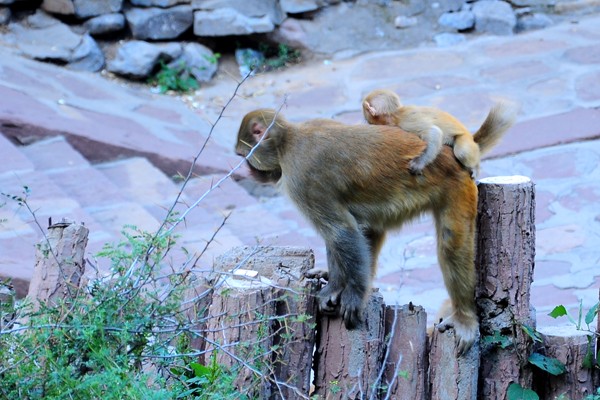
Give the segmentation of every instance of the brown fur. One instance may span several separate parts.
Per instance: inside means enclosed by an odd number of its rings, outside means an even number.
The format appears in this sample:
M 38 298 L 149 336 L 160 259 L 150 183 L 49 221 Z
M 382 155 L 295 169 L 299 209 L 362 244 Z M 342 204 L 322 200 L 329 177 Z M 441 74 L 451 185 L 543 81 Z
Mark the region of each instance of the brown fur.
M 241 122 L 235 153 L 247 158 L 251 172 L 258 180 L 278 182 L 325 239 L 329 270 L 329 282 L 320 292 L 320 308 L 323 312 L 342 315 L 348 329 L 352 329 L 362 323 L 362 314 L 375 271 L 377 258 L 387 230 L 395 228 L 425 212 L 432 212 L 436 223 L 439 261 L 454 310 L 437 328 L 443 330 L 454 326 L 459 340 L 459 352 L 466 351 L 474 341 L 478 327 L 474 299 L 474 235 L 477 206 L 477 188 L 470 175 L 455 159 L 450 148 L 444 147 L 437 158 L 425 168 L 425 174 L 419 176 L 409 173 L 410 162 L 424 151 L 426 144 L 415 135 L 404 132 L 397 127 L 369 125 L 350 126 L 327 120 L 314 120 L 301 123 L 291 123 L 279 115 L 271 128 L 267 131 L 276 114 L 274 110 L 262 109 L 247 114 Z M 250 150 L 265 136 L 249 157 Z
M 425 151 L 413 160 L 410 167 L 413 173 L 420 174 L 425 166 L 432 162 L 437 156 L 441 150 L 443 145 L 453 146 L 455 156 L 463 165 L 472 171 L 474 177 L 479 170 L 481 155 L 488 151 L 498 142 L 514 121 L 512 110 L 500 103 L 493 107 L 485 121 L 474 137 L 461 122 L 448 113 L 433 107 L 411 106 L 403 106 L 399 98 L 394 92 L 384 89 L 378 89 L 369 93 L 363 101 L 363 114 L 369 124 L 397 126 L 406 131 L 416 134 L 428 144 Z

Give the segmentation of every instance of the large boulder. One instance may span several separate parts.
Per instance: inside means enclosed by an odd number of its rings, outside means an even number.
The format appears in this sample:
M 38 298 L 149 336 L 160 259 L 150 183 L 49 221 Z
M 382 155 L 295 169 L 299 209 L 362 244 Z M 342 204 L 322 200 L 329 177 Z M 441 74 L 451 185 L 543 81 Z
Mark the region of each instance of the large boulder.
M 50 13 L 69 15 L 74 15 L 79 18 L 87 18 L 92 16 L 96 16 L 109 13 L 113 13 L 121 11 L 123 3 L 123 0 L 43 0 L 41 7 L 42 9 Z
M 513 34 L 515 29 L 517 20 L 512 8 L 509 3 L 498 0 L 488 0 L 484 1 L 479 1 L 473 4 L 472 11 L 475 17 L 475 31 L 483 33 L 489 33 L 497 35 L 509 35 Z
M 440 25 L 461 31 L 473 28 L 475 24 L 475 15 L 469 10 L 464 10 L 457 12 L 449 12 L 442 14 L 438 20 L 438 22 Z
M 123 14 L 117 13 L 111 13 L 91 18 L 84 23 L 85 27 L 91 35 L 99 35 L 121 31 L 125 28 L 125 19 Z
M 225 8 L 212 11 L 198 11 L 194 12 L 194 26 L 193 31 L 196 36 L 218 36 L 241 35 L 270 32 L 274 30 L 275 26 L 268 16 L 254 17 L 248 17 L 231 8 Z
M 278 25 L 284 20 L 286 16 L 282 9 L 279 0 L 224 0 L 192 0 L 192 7 L 196 10 L 208 12 L 227 9 L 233 10 L 238 14 L 249 19 L 259 19 L 266 17 L 274 25 Z
M 193 11 L 190 5 L 181 5 L 168 8 L 160 8 L 156 7 L 144 8 L 133 8 L 126 12 L 126 18 L 134 38 L 145 40 L 147 39 L 154 40 L 175 39 L 192 26 L 194 19 Z
M 33 59 L 64 63 L 67 67 L 80 70 L 99 71 L 104 65 L 104 56 L 97 44 L 88 34 L 79 34 L 74 32 L 65 24 L 42 11 L 38 11 L 21 22 L 8 24 L 8 35 L 17 48 L 25 55 Z
M 315 0 L 280 0 L 279 2 L 283 12 L 292 14 L 301 13 L 312 11 L 316 10 L 322 6 L 322 2 Z
M 165 43 L 157 44 L 140 41 L 131 41 L 122 43 L 117 49 L 115 57 L 107 61 L 107 70 L 116 74 L 137 79 L 148 78 L 160 61 L 163 60 L 168 62 L 180 56 L 182 52 L 182 46 L 178 43 Z
M 204 82 L 210 81 L 216 72 L 218 66 L 217 59 L 212 51 L 207 47 L 197 43 L 189 43 L 184 45 L 182 54 L 168 65 L 175 68 L 178 65 L 184 65 L 187 70 L 197 81 Z

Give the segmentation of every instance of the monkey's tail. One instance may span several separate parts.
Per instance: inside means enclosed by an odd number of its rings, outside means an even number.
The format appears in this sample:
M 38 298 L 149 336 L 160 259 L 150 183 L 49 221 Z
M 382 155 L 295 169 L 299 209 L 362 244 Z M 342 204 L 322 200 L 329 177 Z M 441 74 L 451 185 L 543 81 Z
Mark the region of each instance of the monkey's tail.
M 481 156 L 489 151 L 501 140 L 504 135 L 513 124 L 516 117 L 516 106 L 508 103 L 500 102 L 493 106 L 479 130 L 473 135 L 473 140 L 479 145 Z

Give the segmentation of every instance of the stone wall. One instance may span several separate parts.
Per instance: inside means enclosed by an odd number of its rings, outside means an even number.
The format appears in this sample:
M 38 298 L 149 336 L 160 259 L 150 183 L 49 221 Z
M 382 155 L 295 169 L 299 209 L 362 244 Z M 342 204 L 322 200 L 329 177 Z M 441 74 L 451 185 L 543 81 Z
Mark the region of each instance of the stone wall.
M 233 42 L 243 35 L 259 35 L 259 39 L 287 44 L 308 54 L 344 57 L 362 52 L 412 46 L 425 42 L 434 42 L 442 47 L 466 40 L 467 36 L 479 33 L 507 35 L 523 30 L 542 28 L 556 20 L 562 12 L 598 6 L 599 0 L 512 0 L 508 2 L 495 0 L 276 0 L 0 0 L 0 25 L 6 26 L 0 30 L 0 44 L 13 46 L 22 54 L 32 58 L 61 64 L 73 69 L 98 71 L 104 68 L 121 76 L 144 80 L 155 70 L 160 61 L 175 63 L 184 62 L 198 81 L 209 81 L 218 67 L 214 53 L 220 50 L 205 45 L 215 38 L 230 38 Z

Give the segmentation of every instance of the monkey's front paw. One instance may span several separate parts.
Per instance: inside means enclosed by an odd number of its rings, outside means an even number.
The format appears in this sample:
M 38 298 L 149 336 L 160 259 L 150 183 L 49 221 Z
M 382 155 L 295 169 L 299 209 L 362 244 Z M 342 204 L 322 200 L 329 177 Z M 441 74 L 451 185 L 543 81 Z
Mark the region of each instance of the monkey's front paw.
M 409 166 L 409 172 L 414 175 L 422 175 L 425 165 L 424 165 L 417 159 L 415 160 L 410 161 Z
M 349 331 L 361 327 L 363 320 L 363 302 L 361 297 L 347 288 L 345 289 L 341 296 L 340 312 L 346 327 Z
M 305 276 L 308 278 L 316 279 L 320 279 L 329 280 L 329 272 L 326 270 L 321 269 L 317 268 L 313 268 L 305 272 Z
M 337 315 L 339 310 L 340 302 L 340 297 L 342 290 L 335 287 L 330 283 L 323 287 L 318 295 L 319 299 L 319 308 L 322 313 L 330 315 Z
M 440 332 L 444 332 L 452 327 L 455 331 L 455 335 L 457 340 L 457 351 L 459 357 L 464 354 L 470 349 L 477 337 L 477 333 L 479 328 L 479 323 L 475 320 L 459 321 L 454 314 L 441 321 L 437 326 L 437 330 Z

